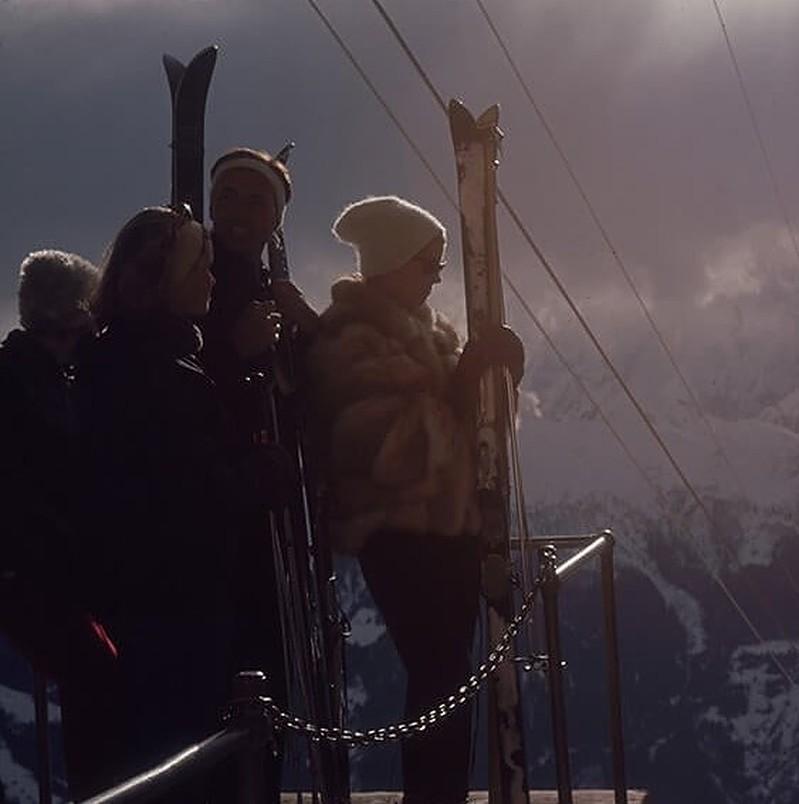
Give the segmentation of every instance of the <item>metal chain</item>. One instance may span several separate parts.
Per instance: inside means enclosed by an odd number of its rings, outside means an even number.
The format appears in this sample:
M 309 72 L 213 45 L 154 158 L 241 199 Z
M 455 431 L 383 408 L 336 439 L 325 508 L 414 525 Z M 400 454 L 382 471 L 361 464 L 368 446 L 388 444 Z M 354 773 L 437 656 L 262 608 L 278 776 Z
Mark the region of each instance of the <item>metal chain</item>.
M 283 728 L 303 735 L 313 740 L 352 746 L 364 746 L 404 739 L 423 733 L 449 716 L 475 696 L 489 677 L 498 669 L 505 659 L 521 627 L 534 609 L 535 599 L 542 582 L 539 577 L 525 597 L 519 611 L 479 668 L 457 691 L 412 721 L 388 725 L 380 728 L 361 731 L 319 725 L 283 710 L 269 698 L 258 698 L 264 714 L 268 714 L 276 728 Z

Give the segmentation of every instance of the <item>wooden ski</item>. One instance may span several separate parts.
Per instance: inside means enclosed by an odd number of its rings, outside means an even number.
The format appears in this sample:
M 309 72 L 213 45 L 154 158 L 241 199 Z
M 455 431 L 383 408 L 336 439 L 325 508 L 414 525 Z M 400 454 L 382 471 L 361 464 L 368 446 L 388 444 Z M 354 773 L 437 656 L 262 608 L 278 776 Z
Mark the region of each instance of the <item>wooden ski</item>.
M 168 54 L 163 55 L 163 62 L 169 84 L 172 102 L 172 177 L 171 204 L 189 203 L 196 221 L 202 222 L 204 215 L 204 144 L 205 112 L 208 91 L 219 49 L 212 45 L 196 54 L 187 66 Z
M 457 167 L 467 314 L 469 338 L 478 341 L 487 328 L 505 324 L 505 316 L 496 222 L 496 173 L 501 135 L 498 125 L 499 109 L 496 105 L 489 108 L 476 120 L 460 101 L 452 100 L 449 106 L 450 125 Z M 482 588 L 486 606 L 487 628 L 490 644 L 496 645 L 513 618 L 514 608 L 510 551 L 510 479 L 508 442 L 513 424 L 509 414 L 509 386 L 506 369 L 489 369 L 481 380 L 476 420 L 478 491 L 481 512 Z M 527 796 L 522 711 L 516 667 L 512 661 L 505 661 L 490 679 L 488 690 L 489 772 L 489 801 L 493 804 L 527 804 Z

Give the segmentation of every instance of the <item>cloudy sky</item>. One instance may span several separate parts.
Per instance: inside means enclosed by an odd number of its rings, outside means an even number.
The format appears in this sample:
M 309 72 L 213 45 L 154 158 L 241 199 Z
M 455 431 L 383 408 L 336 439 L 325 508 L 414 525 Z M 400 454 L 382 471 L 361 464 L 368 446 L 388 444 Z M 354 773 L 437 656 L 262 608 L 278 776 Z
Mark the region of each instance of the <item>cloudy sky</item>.
M 207 162 L 230 146 L 245 144 L 277 149 L 290 137 L 297 142 L 292 168 L 296 191 L 286 226 L 295 274 L 315 301 L 324 304 L 330 281 L 350 266 L 350 253 L 329 236 L 329 223 L 343 204 L 369 193 L 399 193 L 437 212 L 458 240 L 457 219 L 446 199 L 361 81 L 305 0 L 0 0 L 0 166 L 0 331 L 13 326 L 16 268 L 27 251 L 51 245 L 98 258 L 120 224 L 138 208 L 169 197 L 170 107 L 160 54 L 169 52 L 185 61 L 210 42 L 222 48 L 207 107 Z M 668 340 L 682 353 L 743 324 L 754 341 L 795 343 L 794 309 L 799 293 L 799 258 L 790 233 L 799 217 L 799 119 L 794 88 L 799 69 L 799 4 L 785 0 L 719 0 L 782 198 L 779 205 L 733 69 L 712 0 L 506 0 L 485 2 L 616 248 Z M 505 140 L 499 182 L 612 355 L 623 364 L 630 347 L 652 350 L 651 372 L 671 372 L 613 258 L 507 64 L 474 0 L 386 0 L 386 5 L 444 97 L 460 96 L 475 112 L 499 101 Z M 368 0 L 320 0 L 325 10 L 447 185 L 454 191 L 454 169 L 447 122 Z M 500 210 L 504 266 L 569 357 L 601 373 L 591 349 L 518 232 Z M 453 243 L 450 276 L 437 294 L 441 305 L 462 320 L 458 242 Z M 533 352 L 542 348 L 539 336 L 512 301 L 509 312 Z
M 207 147 L 209 161 L 225 147 L 245 143 L 276 149 L 289 137 L 299 143 L 292 164 L 297 190 L 288 225 L 297 274 L 320 300 L 330 277 L 347 266 L 348 254 L 328 236 L 328 224 L 342 204 L 366 193 L 399 192 L 429 206 L 457 231 L 452 210 L 304 0 L 157 0 L 3 0 L 0 4 L 1 189 L 0 290 L 7 327 L 17 264 L 29 249 L 49 245 L 78 250 L 96 259 L 116 228 L 135 208 L 167 197 L 169 176 L 169 103 L 160 58 L 165 50 L 185 60 L 208 43 L 220 44 L 221 53 L 209 100 Z M 670 298 L 695 303 L 717 294 L 750 294 L 782 269 L 799 270 L 735 77 L 711 0 L 606 0 L 600 4 L 578 0 L 487 0 L 486 4 L 641 291 L 653 303 Z M 473 0 L 406 1 L 385 3 L 444 96 L 461 96 L 475 111 L 499 100 L 506 139 L 500 182 L 579 301 L 637 312 L 631 296 Z M 799 206 L 799 168 L 795 154 L 799 126 L 794 89 L 799 59 L 795 46 L 799 6 L 787 0 L 722 0 L 721 4 L 791 223 Z M 368 0 L 321 3 L 449 186 L 454 179 L 447 124 Z M 513 228 L 502 220 L 505 264 L 539 312 L 548 304 L 559 315 L 541 271 Z
M 778 202 L 711 0 L 484 0 L 631 276 L 697 386 L 729 358 L 727 378 L 699 391 L 717 417 L 753 415 L 799 386 L 799 255 L 793 238 L 799 226 L 799 47 L 799 4 L 794 0 L 719 0 L 782 202 Z M 439 214 L 452 233 L 451 268 L 438 296 L 441 305 L 462 322 L 457 217 L 440 191 L 345 58 L 306 0 L 0 0 L 0 334 L 14 325 L 16 269 L 27 251 L 48 246 L 77 251 L 96 261 L 120 225 L 139 208 L 168 199 L 170 170 L 170 104 L 160 56 L 166 51 L 185 61 L 209 43 L 221 48 L 207 107 L 207 165 L 224 149 L 243 144 L 276 150 L 289 138 L 298 143 L 291 164 L 295 191 L 286 226 L 294 273 L 316 303 L 324 303 L 331 280 L 351 266 L 351 255 L 329 235 L 329 224 L 344 204 L 368 194 L 398 193 Z M 474 112 L 499 101 L 505 140 L 499 180 L 524 221 L 647 408 L 656 404 L 672 371 L 642 317 L 640 309 L 473 0 L 383 0 L 444 97 L 460 96 Z M 368 0 L 318 0 L 452 192 L 455 174 L 447 122 Z M 608 389 L 607 375 L 536 260 L 504 213 L 499 212 L 504 267 L 594 391 Z M 546 355 L 540 337 L 511 300 L 510 313 L 532 355 Z M 551 382 L 549 369 L 531 365 L 529 386 L 542 393 Z

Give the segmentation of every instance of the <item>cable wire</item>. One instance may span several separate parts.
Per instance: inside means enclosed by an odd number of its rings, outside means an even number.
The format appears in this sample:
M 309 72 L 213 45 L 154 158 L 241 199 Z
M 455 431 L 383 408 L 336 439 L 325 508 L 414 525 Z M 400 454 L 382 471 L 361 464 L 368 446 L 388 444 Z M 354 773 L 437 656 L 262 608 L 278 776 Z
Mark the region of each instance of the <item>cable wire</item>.
M 751 124 L 778 207 L 791 240 L 794 252 L 799 262 L 799 246 L 794 229 L 790 222 L 786 204 L 776 177 L 754 109 L 746 85 L 741 68 L 734 49 L 727 25 L 718 0 L 711 0 L 718 21 L 737 81 L 738 86 Z
M 588 400 L 594 413 L 599 416 L 618 444 L 623 452 L 661 503 L 665 503 L 665 497 L 660 489 L 647 474 L 590 390 L 552 338 L 540 320 L 529 305 L 511 277 L 503 269 L 503 277 L 521 308 L 537 329 L 546 343 Z M 452 194 L 415 141 L 394 113 L 390 106 L 363 69 L 350 49 L 328 19 L 315 0 L 306 0 L 328 30 L 371 92 L 381 105 L 397 128 L 403 138 L 420 160 L 427 171 L 455 212 L 459 213 L 459 205 Z
M 666 340 L 656 323 L 649 308 L 640 294 L 618 250 L 612 241 L 585 189 L 541 107 L 535 99 L 529 84 L 523 76 L 505 41 L 482 0 L 474 0 L 499 47 L 563 165 L 614 261 L 626 281 L 651 329 L 694 407 L 699 418 L 709 433 L 719 455 L 726 466 L 742 499 L 749 498 L 743 483 L 715 429 L 702 407 Z M 782 571 L 794 593 L 799 594 L 799 589 L 786 566 Z M 734 53 L 730 52 L 741 82 L 743 81 Z M 726 36 L 726 27 L 721 16 L 720 21 Z M 754 119 L 748 99 L 745 95 L 748 107 Z
M 536 255 L 615 378 L 619 383 L 676 472 L 715 532 L 716 528 L 708 510 L 643 409 L 613 364 L 570 295 L 533 239 L 531 235 L 499 187 L 497 187 L 498 198 L 528 244 Z M 319 6 L 316 0 L 306 0 L 339 45 L 360 76 L 381 104 L 406 140 L 431 174 L 448 199 L 454 202 L 451 195 L 398 119 L 358 62 L 354 55 Z M 772 661 L 786 681 L 793 686 L 795 682 L 788 671 L 768 647 L 765 639 L 727 585 L 700 553 L 708 572 L 756 640 L 764 646 Z M 447 106 L 379 0 L 372 2 L 442 109 L 446 114 Z M 540 331 L 544 331 L 542 326 L 511 281 L 509 285 Z M 621 442 L 627 455 L 631 457 L 628 448 Z M 615 436 L 620 439 L 614 428 L 610 428 Z M 547 334 L 547 342 L 552 346 L 552 341 Z M 576 374 L 570 369 L 572 376 L 576 378 Z M 721 541 L 722 546 L 729 551 L 725 544 Z M 647 475 L 642 473 L 649 483 Z M 635 460 L 636 467 L 641 468 Z
M 687 393 L 700 419 L 708 431 L 719 453 L 726 465 L 741 495 L 746 496 L 739 476 L 719 439 L 715 429 L 707 417 L 669 345 L 656 323 L 648 306 L 640 294 L 626 265 L 599 216 L 585 189 L 542 109 L 535 99 L 528 83 L 523 76 L 507 45 L 482 0 L 475 1 L 497 43 L 563 165 L 607 248 L 635 298 L 648 324 L 659 343 L 681 384 Z
M 503 206 L 575 316 L 592 344 L 634 408 L 692 498 L 705 517 L 710 527 L 710 532 L 717 535 L 719 543 L 730 557 L 730 552 L 704 502 L 688 478 L 648 415 L 623 378 L 593 331 L 576 303 L 533 238 L 530 232 L 499 186 L 497 186 L 497 196 Z M 772 661 L 783 676 L 793 687 L 796 683 L 787 669 L 766 644 L 766 640 L 729 587 L 700 552 L 701 557 L 710 575 L 753 636 L 766 648 Z M 380 1 L 370 0 L 386 24 L 442 110 L 448 115 L 447 105 Z M 779 622 L 772 614 L 772 618 L 779 626 Z

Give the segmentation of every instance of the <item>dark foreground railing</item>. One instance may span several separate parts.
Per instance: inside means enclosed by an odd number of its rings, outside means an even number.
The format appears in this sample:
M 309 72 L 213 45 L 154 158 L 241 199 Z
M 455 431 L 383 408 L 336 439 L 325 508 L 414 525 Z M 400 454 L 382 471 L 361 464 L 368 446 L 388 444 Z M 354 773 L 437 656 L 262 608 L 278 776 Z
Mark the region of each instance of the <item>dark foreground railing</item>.
M 164 795 L 180 784 L 207 775 L 222 761 L 234 755 L 239 768 L 237 790 L 230 800 L 239 804 L 259 804 L 265 800 L 263 755 L 271 740 L 273 726 L 289 728 L 312 739 L 322 739 L 350 744 L 366 745 L 396 739 L 409 739 L 448 715 L 477 692 L 483 682 L 512 649 L 513 637 L 530 614 L 538 590 L 542 595 L 547 645 L 546 665 L 548 672 L 559 804 L 573 804 L 559 622 L 559 593 L 561 585 L 579 568 L 597 556 L 600 562 L 605 633 L 607 679 L 615 804 L 627 804 L 615 603 L 613 552 L 614 539 L 610 530 L 598 534 L 538 537 L 526 540 L 526 549 L 536 549 L 539 559 L 539 575 L 508 632 L 494 649 L 495 663 L 485 665 L 458 691 L 417 721 L 362 733 L 324 727 L 304 721 L 280 710 L 266 696 L 266 678 L 259 672 L 240 673 L 236 678 L 233 697 L 227 718 L 227 727 L 166 760 L 159 765 L 82 804 L 142 804 Z M 571 549 L 579 551 L 558 566 L 558 548 Z
M 248 731 L 239 729 L 227 730 L 221 731 L 169 758 L 156 767 L 135 777 L 116 787 L 88 800 L 85 804 L 130 804 L 149 801 L 167 793 L 176 786 L 189 779 L 204 775 L 211 770 L 219 763 L 241 748 L 250 738 Z
M 561 585 L 591 558 L 598 557 L 600 562 L 604 626 L 611 751 L 612 755 L 615 804 L 627 804 L 627 795 L 622 722 L 620 672 L 615 604 L 614 569 L 613 555 L 614 537 L 608 529 L 597 534 L 539 537 L 528 539 L 527 544 L 537 550 L 539 558 L 539 577 L 543 603 L 547 650 L 547 674 L 549 682 L 553 736 L 559 804 L 573 804 L 563 673 L 563 660 L 560 638 L 558 597 Z M 577 553 L 558 566 L 558 548 L 577 549 Z
M 164 795 L 177 786 L 190 780 L 206 775 L 222 762 L 233 755 L 237 756 L 238 772 L 238 803 L 245 804 L 264 801 L 266 797 L 263 758 L 267 743 L 271 738 L 270 720 L 263 716 L 263 698 L 267 684 L 265 676 L 259 672 L 244 672 L 236 676 L 228 727 L 171 757 L 149 771 L 144 772 L 109 790 L 88 800 L 83 804 L 142 804 Z

